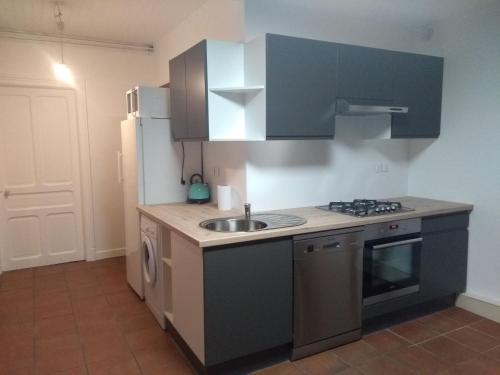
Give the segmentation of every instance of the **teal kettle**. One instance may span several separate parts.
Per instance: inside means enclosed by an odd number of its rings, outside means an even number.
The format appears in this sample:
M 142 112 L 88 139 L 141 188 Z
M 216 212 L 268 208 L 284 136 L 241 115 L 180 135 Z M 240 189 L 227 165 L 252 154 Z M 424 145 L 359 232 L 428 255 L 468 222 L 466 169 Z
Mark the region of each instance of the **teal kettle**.
M 190 178 L 190 184 L 188 192 L 188 203 L 205 203 L 210 201 L 210 190 L 208 184 L 204 183 L 202 175 L 195 173 Z

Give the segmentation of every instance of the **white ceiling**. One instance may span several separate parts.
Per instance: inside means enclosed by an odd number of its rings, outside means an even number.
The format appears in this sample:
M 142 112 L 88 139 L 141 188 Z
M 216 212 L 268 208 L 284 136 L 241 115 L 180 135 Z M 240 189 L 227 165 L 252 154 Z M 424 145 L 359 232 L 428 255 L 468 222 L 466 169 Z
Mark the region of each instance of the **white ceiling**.
M 460 14 L 464 14 L 471 9 L 489 2 L 497 2 L 500 0 L 268 0 L 285 6 L 297 8 L 304 12 L 317 15 L 321 17 L 329 16 L 336 20 L 340 17 L 351 20 L 354 22 L 387 22 L 388 24 L 405 26 L 411 28 L 428 27 L 450 16 L 455 16 Z
M 178 24 L 207 0 L 61 0 L 60 2 L 65 26 L 64 35 L 119 42 L 140 43 L 151 44 Z M 0 0 L 0 31 L 18 31 L 30 33 L 57 34 L 58 32 L 54 17 L 55 0 Z
M 211 0 L 60 0 L 65 26 L 64 35 L 119 42 L 140 43 L 151 44 L 178 24 L 205 2 Z M 334 19 L 340 17 L 350 19 L 354 22 L 385 22 L 413 28 L 429 28 L 440 20 L 449 16 L 466 12 L 474 7 L 485 3 L 500 0 L 265 0 L 293 7 L 298 7 L 301 11 L 314 14 L 320 17 L 330 16 Z M 54 17 L 54 4 L 56 0 L 0 0 L 0 31 L 13 30 L 31 33 L 58 34 Z

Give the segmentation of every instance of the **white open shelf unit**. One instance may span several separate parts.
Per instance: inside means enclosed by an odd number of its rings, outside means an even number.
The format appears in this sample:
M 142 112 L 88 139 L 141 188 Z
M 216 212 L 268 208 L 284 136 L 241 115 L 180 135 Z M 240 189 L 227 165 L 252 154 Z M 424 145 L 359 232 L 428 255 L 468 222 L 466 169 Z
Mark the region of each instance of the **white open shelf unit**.
M 210 91 L 216 93 L 222 93 L 220 94 L 227 93 L 255 93 L 264 89 L 264 86 L 241 86 L 239 87 L 221 87 L 211 88 Z
M 170 267 L 172 266 L 172 262 L 171 258 L 163 257 L 162 259 L 163 263 Z
M 172 263 L 171 240 L 170 231 L 166 228 L 162 228 L 162 237 L 161 256 L 163 271 L 164 295 L 164 304 L 163 302 L 164 309 L 163 313 L 168 320 L 173 324 L 173 313 L 172 290 Z
M 169 312 L 165 311 L 164 313 L 165 317 L 169 320 L 170 323 L 173 323 L 173 314 Z
M 265 41 L 262 36 L 247 43 L 237 43 L 211 40 L 207 40 L 207 69 L 209 132 L 211 141 L 235 141 L 266 140 L 265 107 L 266 103 L 265 78 Z

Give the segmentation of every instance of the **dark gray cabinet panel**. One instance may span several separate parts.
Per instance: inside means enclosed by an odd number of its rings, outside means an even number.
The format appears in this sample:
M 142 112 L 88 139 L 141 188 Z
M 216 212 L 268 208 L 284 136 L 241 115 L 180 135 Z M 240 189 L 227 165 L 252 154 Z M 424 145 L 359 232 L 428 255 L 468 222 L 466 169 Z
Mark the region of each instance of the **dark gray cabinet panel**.
M 169 62 L 170 75 L 171 117 L 171 124 L 173 135 L 175 140 L 204 140 L 208 139 L 208 112 L 207 89 L 206 64 L 206 41 L 204 40 Z
M 208 139 L 208 112 L 207 77 L 206 72 L 207 68 L 206 55 L 206 39 L 191 48 L 185 52 L 186 70 L 187 112 L 188 134 L 188 138 L 193 139 Z
M 335 112 L 337 48 L 335 44 L 326 42 L 277 35 L 266 34 L 266 122 L 268 139 L 334 138 Z
M 405 53 L 397 53 L 395 58 L 394 83 L 394 106 L 409 106 L 408 114 L 394 114 L 392 121 L 392 138 L 435 138 L 439 136 L 440 132 L 443 68 L 443 58 L 430 56 Z
M 425 299 L 432 299 L 446 296 L 451 294 L 463 292 L 466 286 L 467 267 L 468 229 L 450 230 L 448 231 L 431 233 L 424 236 L 422 251 L 422 260 L 421 293 Z
M 204 251 L 205 317 L 205 361 L 208 366 L 292 342 L 292 240 L 280 240 Z
M 421 294 L 424 299 L 433 299 L 464 291 L 466 286 L 468 243 L 468 236 L 469 212 L 462 212 L 455 214 L 434 216 L 422 219 L 422 234 L 423 238 L 422 257 Z
M 339 51 L 338 74 L 338 97 L 345 98 L 359 99 L 361 103 L 364 100 L 387 102 L 389 105 L 393 99 L 394 59 L 394 53 L 390 51 L 378 49 L 348 45 L 339 45 Z
M 447 231 L 459 229 L 464 229 L 468 228 L 469 224 L 469 212 L 461 212 L 459 213 L 427 217 L 422 220 L 422 232 L 423 234 L 442 231 Z
M 186 80 L 185 55 L 183 54 L 176 57 L 169 62 L 170 86 L 171 114 L 171 120 L 170 120 L 173 138 L 177 140 L 187 138 L 188 133 L 186 103 Z

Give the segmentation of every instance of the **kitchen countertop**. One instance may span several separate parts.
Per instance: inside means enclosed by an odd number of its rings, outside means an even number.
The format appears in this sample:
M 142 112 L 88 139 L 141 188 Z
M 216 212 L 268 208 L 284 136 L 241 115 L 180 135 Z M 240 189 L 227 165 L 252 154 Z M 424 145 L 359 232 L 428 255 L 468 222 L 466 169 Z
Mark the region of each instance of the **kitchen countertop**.
M 328 230 L 352 227 L 397 220 L 437 215 L 472 210 L 473 206 L 468 204 L 414 197 L 401 197 L 387 199 L 393 201 L 399 201 L 406 207 L 413 208 L 415 211 L 403 212 L 386 215 L 363 217 L 357 217 L 321 210 L 314 207 L 305 207 L 270 211 L 266 212 L 289 214 L 302 217 L 308 220 L 306 224 L 299 226 L 252 232 L 223 233 L 210 231 L 200 227 L 199 223 L 205 220 L 222 217 L 242 216 L 242 211 L 233 209 L 229 211 L 219 211 L 215 205 L 209 203 L 204 205 L 180 203 L 156 205 L 147 205 L 137 206 L 140 212 L 169 228 L 177 232 L 198 246 L 204 248 L 216 246 L 302 234 Z M 255 214 L 264 212 L 254 212 Z

